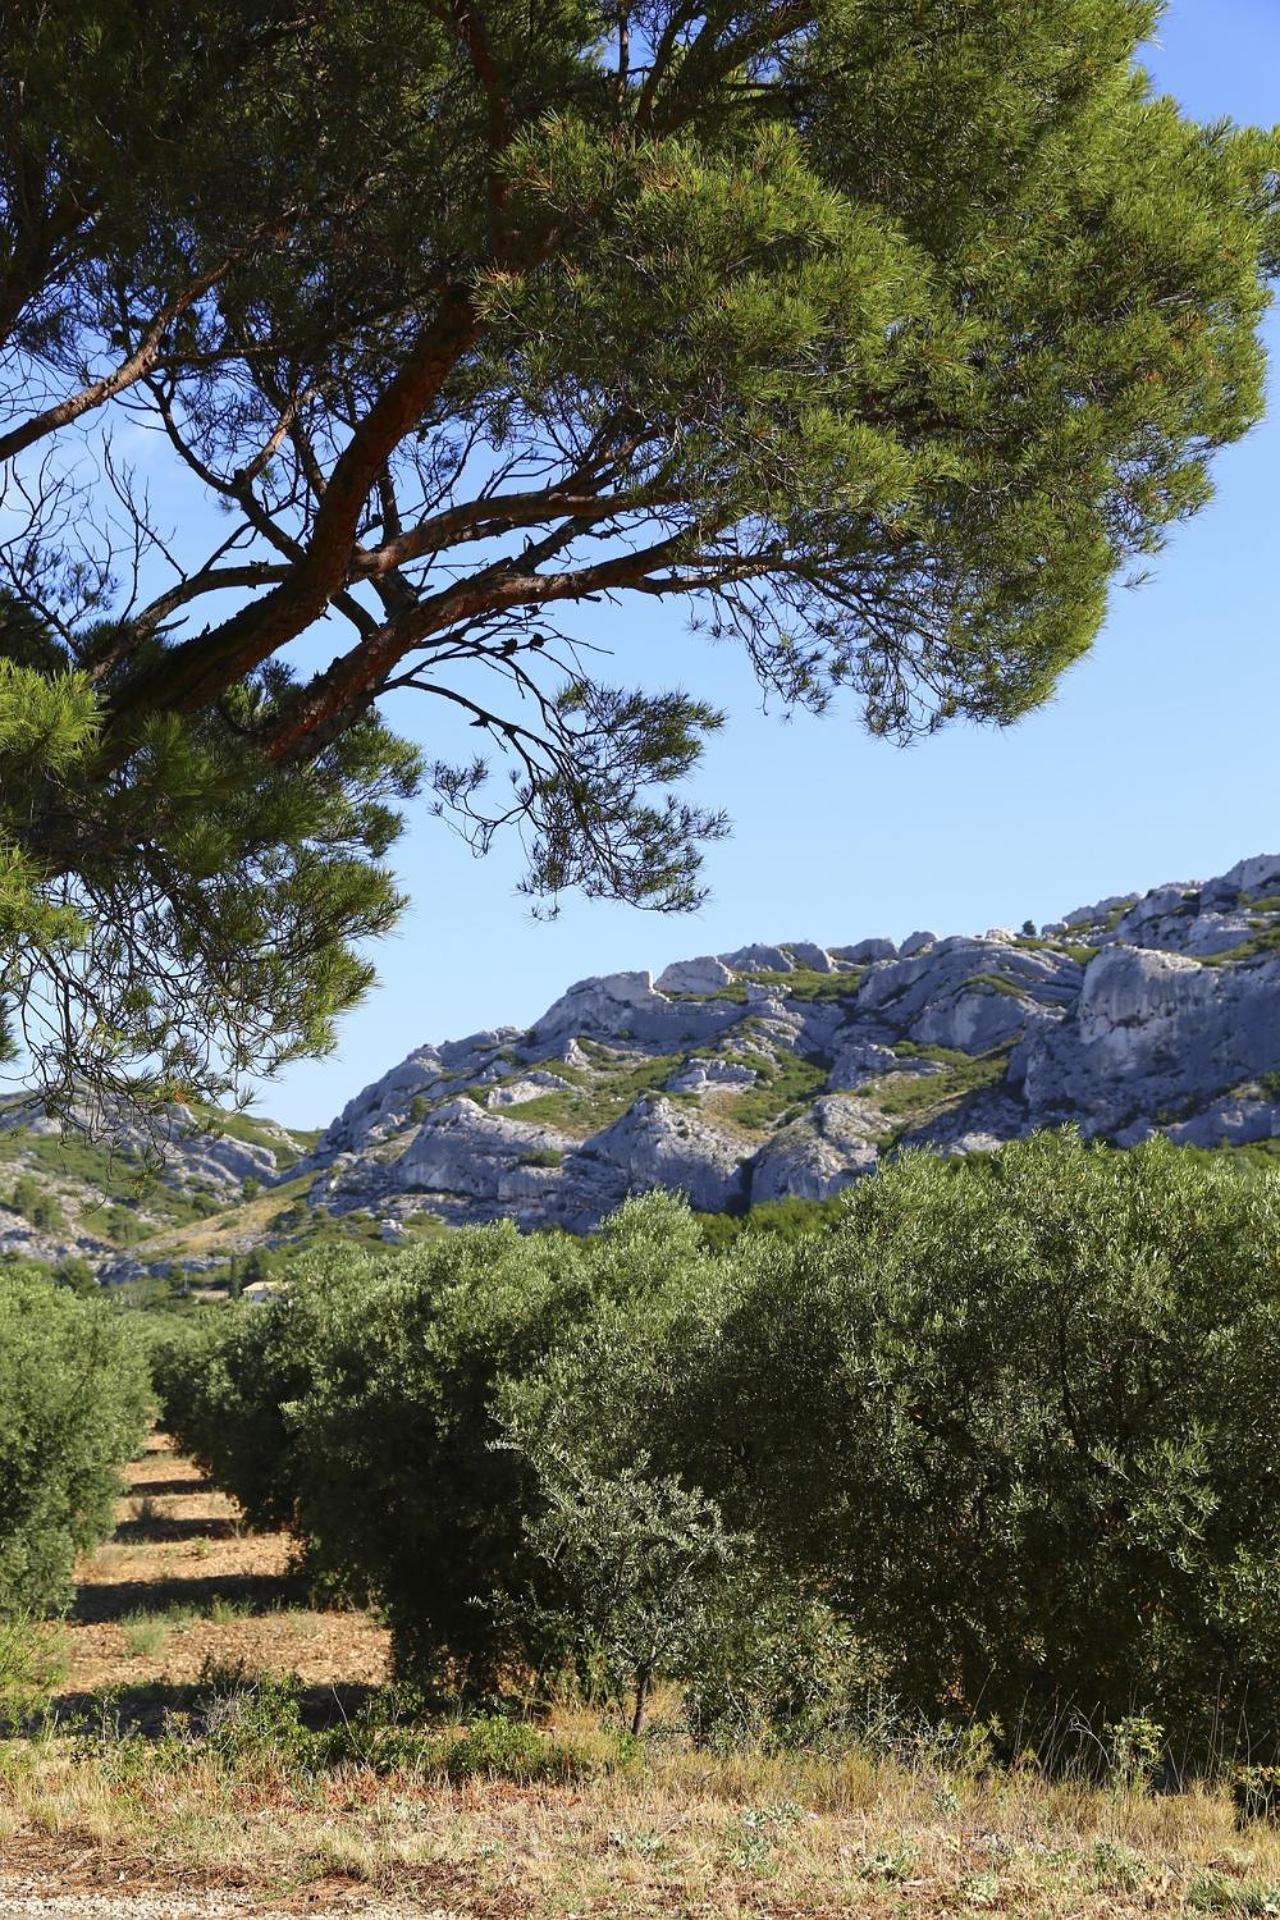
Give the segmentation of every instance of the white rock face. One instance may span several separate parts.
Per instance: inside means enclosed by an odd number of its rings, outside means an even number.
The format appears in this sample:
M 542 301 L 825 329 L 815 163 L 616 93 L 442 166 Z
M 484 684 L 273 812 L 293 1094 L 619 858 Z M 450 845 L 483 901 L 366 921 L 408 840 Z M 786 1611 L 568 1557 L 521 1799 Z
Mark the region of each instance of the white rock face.
M 693 1058 L 667 1082 L 666 1090 L 671 1093 L 702 1093 L 716 1089 L 741 1089 L 754 1085 L 760 1077 L 754 1069 L 742 1063 L 731 1060 Z
M 662 997 L 655 992 L 652 974 L 647 971 L 630 971 L 579 981 L 547 1010 L 535 1027 L 535 1033 L 611 1031 L 626 1021 L 632 1010 L 650 1008 Z
M 452 1220 L 496 1217 L 590 1229 L 629 1193 L 662 1184 L 684 1191 L 698 1208 L 715 1209 L 796 1195 L 821 1199 L 874 1168 L 883 1152 L 918 1143 L 947 1154 L 986 1151 L 1041 1126 L 1071 1122 L 1124 1144 L 1161 1128 L 1186 1145 L 1280 1138 L 1280 1100 L 1272 1100 L 1280 1058 L 1280 856 L 1261 855 L 1212 880 L 1111 897 L 1045 926 L 1036 944 L 1000 927 L 981 937 L 916 932 L 899 949 L 883 938 L 836 946 L 762 944 L 673 964 L 657 980 L 642 970 L 577 982 L 528 1032 L 508 1028 L 417 1051 L 343 1111 L 314 1160 L 332 1206 L 426 1207 Z M 523 1123 L 520 1108 L 533 1097 L 563 1098 L 564 1125 Z M 425 1119 L 410 1112 L 420 1094 L 430 1102 Z M 920 1100 L 893 1100 L 915 1080 Z M 763 972 L 777 978 L 742 983 L 735 975 Z
M 855 1033 L 837 1043 L 827 1084 L 834 1089 L 853 1090 L 870 1081 L 899 1070 L 902 1063 L 891 1047 L 859 1036 Z
M 732 983 L 733 975 L 731 969 L 715 956 L 703 956 L 696 959 L 674 963 L 666 968 L 657 981 L 657 990 L 665 994 L 676 993 L 713 993 Z
M 1190 1119 L 1167 1127 L 1166 1132 L 1173 1144 L 1212 1147 L 1227 1144 L 1236 1146 L 1254 1144 L 1280 1137 L 1280 1104 L 1263 1095 L 1262 1090 L 1256 1085 L 1212 1102 L 1204 1111 Z
M 278 1171 L 275 1153 L 266 1145 L 205 1129 L 194 1114 L 184 1107 L 173 1109 L 172 1122 L 165 1145 L 168 1151 L 180 1153 L 187 1184 L 238 1189 L 246 1178 L 253 1177 L 269 1184 Z
M 1233 951 L 1250 939 L 1251 931 L 1250 920 L 1246 914 L 1208 911 L 1198 915 L 1190 924 L 1186 933 L 1186 952 L 1196 958 L 1203 958 Z
M 1192 896 L 1181 886 L 1172 885 L 1155 890 L 1142 898 L 1121 917 L 1112 931 L 1115 940 L 1143 944 L 1143 936 L 1147 931 L 1188 911 Z
M 794 963 L 781 947 L 761 944 L 742 947 L 735 952 L 719 956 L 723 963 L 736 972 L 749 971 L 767 971 L 784 973 L 794 971 Z
M 1127 909 L 1135 903 L 1139 896 L 1132 894 L 1105 898 L 1091 907 L 1078 908 L 1064 916 L 1062 924 L 1068 928 L 1091 925 L 1104 921 L 1117 911 Z
M 657 1095 L 640 1099 L 630 1111 L 594 1143 L 597 1154 L 622 1171 L 628 1192 L 641 1192 L 660 1186 L 684 1193 L 698 1211 L 722 1211 L 743 1194 L 746 1183 L 745 1168 L 750 1155 L 740 1143 L 723 1134 L 689 1111 Z
M 787 949 L 793 961 L 797 967 L 821 973 L 830 973 L 836 971 L 834 960 L 828 951 L 812 942 L 790 942 Z
M 879 1153 L 874 1139 L 885 1123 L 875 1111 L 856 1101 L 833 1096 L 817 1102 L 809 1115 L 787 1127 L 760 1155 L 754 1165 L 751 1184 L 752 1205 L 793 1196 L 814 1201 L 827 1198 L 876 1166 Z
M 1267 894 L 1280 886 L 1280 854 L 1262 854 L 1241 861 L 1223 877 L 1224 883 L 1241 894 L 1250 895 Z
M 399 1188 L 436 1193 L 450 1198 L 495 1202 L 520 1199 L 525 1191 L 518 1175 L 533 1159 L 570 1153 L 577 1143 L 571 1136 L 550 1127 L 522 1125 L 486 1112 L 470 1099 L 460 1098 L 443 1105 L 419 1129 L 395 1167 L 395 1182 Z
M 407 1115 L 415 1098 L 433 1098 L 447 1086 L 445 1067 L 437 1048 L 423 1047 L 417 1049 L 380 1079 L 364 1089 L 351 1100 L 328 1129 L 326 1140 L 334 1151 L 343 1151 L 365 1143 L 386 1123 Z
M 837 947 L 830 949 L 833 958 L 854 965 L 871 964 L 881 960 L 897 958 L 898 952 L 896 944 L 891 939 L 875 937 L 866 939 L 849 946 Z
M 542 1070 L 535 1070 L 519 1079 L 504 1086 L 492 1087 L 485 1097 L 485 1106 L 492 1110 L 521 1105 L 548 1092 L 569 1090 L 573 1084 L 561 1076 Z

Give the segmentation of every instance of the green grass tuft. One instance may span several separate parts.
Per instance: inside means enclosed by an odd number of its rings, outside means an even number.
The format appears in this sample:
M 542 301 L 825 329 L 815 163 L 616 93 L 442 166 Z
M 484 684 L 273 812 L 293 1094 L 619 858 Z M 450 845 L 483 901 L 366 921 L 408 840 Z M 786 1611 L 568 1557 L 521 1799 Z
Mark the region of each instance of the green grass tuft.
M 962 1055 L 949 1061 L 941 1073 L 924 1076 L 892 1074 L 870 1083 L 862 1091 L 887 1117 L 909 1121 L 919 1120 L 950 1108 L 981 1088 L 997 1084 L 1004 1078 L 1013 1041 L 981 1055 Z M 953 1050 L 937 1049 L 930 1052 L 952 1054 Z
M 971 975 L 965 983 L 966 987 L 980 987 L 1020 1000 L 1029 997 L 1028 988 L 997 972 L 991 971 L 983 971 Z
M 513 1109 L 512 1117 L 522 1122 L 551 1126 L 581 1139 L 600 1131 L 621 1117 L 642 1094 L 660 1091 L 688 1056 L 676 1054 L 653 1057 L 622 1058 L 602 1047 L 585 1048 L 595 1064 L 591 1075 L 565 1068 L 562 1063 L 555 1063 L 555 1072 L 579 1083 L 566 1089 L 554 1089 Z

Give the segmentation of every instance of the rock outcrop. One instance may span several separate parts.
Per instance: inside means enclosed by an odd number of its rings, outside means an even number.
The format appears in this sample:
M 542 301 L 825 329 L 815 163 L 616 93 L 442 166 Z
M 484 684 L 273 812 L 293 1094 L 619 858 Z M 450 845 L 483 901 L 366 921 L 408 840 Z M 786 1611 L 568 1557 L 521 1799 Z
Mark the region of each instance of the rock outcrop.
M 297 1138 L 272 1121 L 244 1114 L 198 1113 L 176 1104 L 145 1121 L 123 1108 L 100 1138 L 101 1113 L 73 1114 L 65 1128 L 30 1097 L 15 1097 L 0 1104 L 0 1255 L 37 1261 L 54 1268 L 69 1260 L 84 1261 L 103 1279 L 127 1280 L 172 1264 L 169 1254 L 159 1251 L 175 1233 L 242 1205 L 249 1194 L 271 1188 L 284 1178 L 316 1136 Z
M 527 1031 L 505 1027 L 416 1052 L 348 1104 L 312 1154 L 313 1197 L 335 1211 L 359 1207 L 395 1220 L 422 1209 L 454 1221 L 511 1215 L 524 1224 L 590 1228 L 628 1193 L 660 1184 L 682 1189 L 706 1211 L 832 1194 L 905 1145 L 923 1145 L 948 1154 L 987 1150 L 1038 1127 L 1069 1122 L 1125 1145 L 1162 1128 L 1176 1143 L 1207 1147 L 1280 1142 L 1280 856 L 1262 855 L 1207 883 L 1176 883 L 1078 908 L 1034 934 L 997 927 L 977 936 L 913 933 L 899 946 L 881 936 L 824 948 L 807 941 L 759 943 L 670 965 L 656 979 L 644 970 L 577 982 Z
M 706 1212 L 830 1197 L 906 1146 L 951 1155 L 987 1151 L 1040 1127 L 1070 1123 L 1126 1147 L 1162 1130 L 1178 1146 L 1280 1151 L 1280 855 L 1251 857 L 1217 878 L 1106 898 L 1032 932 L 996 927 L 976 936 L 914 932 L 899 945 L 881 935 L 823 948 L 808 940 L 759 943 L 671 964 L 657 978 L 642 969 L 577 982 L 528 1029 L 506 1026 L 416 1050 L 350 1101 L 322 1136 L 294 1137 L 267 1120 L 170 1110 L 159 1136 L 118 1126 L 110 1149 L 61 1130 L 29 1100 L 0 1104 L 0 1253 L 50 1263 L 83 1259 L 106 1281 L 162 1273 L 193 1278 L 248 1252 L 343 1237 L 399 1244 L 448 1224 L 511 1216 L 523 1225 L 589 1231 L 630 1193 L 659 1185 L 679 1189 Z

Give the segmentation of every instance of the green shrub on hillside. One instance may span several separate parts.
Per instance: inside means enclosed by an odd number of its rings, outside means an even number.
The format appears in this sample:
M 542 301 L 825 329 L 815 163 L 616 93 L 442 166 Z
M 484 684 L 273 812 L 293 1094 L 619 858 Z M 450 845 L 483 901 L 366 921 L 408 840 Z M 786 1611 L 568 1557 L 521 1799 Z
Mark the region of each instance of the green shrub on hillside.
M 147 1373 L 142 1351 L 119 1312 L 102 1299 L 84 1298 L 29 1268 L 1 1267 L 0 1272 L 0 1616 L 54 1610 L 70 1598 L 72 1565 L 77 1553 L 97 1543 L 111 1528 L 119 1470 L 141 1439 L 150 1405 Z

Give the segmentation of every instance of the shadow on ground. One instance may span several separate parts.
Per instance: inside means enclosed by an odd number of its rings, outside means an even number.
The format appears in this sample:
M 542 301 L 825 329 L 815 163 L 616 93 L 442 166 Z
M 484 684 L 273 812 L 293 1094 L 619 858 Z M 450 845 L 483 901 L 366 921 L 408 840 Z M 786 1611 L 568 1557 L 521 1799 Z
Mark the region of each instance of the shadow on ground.
M 308 1589 L 304 1579 L 296 1575 L 221 1574 L 208 1576 L 177 1577 L 165 1580 L 145 1579 L 81 1585 L 69 1619 L 82 1624 L 107 1623 L 137 1612 L 159 1613 L 171 1608 L 189 1609 L 194 1613 L 206 1615 L 217 1599 L 230 1605 L 235 1611 L 257 1615 L 306 1605 Z
M 134 1734 L 153 1739 L 184 1725 L 192 1715 L 198 1722 L 211 1697 L 209 1683 L 154 1681 L 96 1691 L 68 1692 L 55 1696 L 51 1704 L 51 1718 L 60 1731 L 116 1738 L 121 1734 Z M 296 1694 L 302 1724 L 315 1732 L 351 1722 L 380 1689 L 364 1683 L 304 1685 Z M 0 1741 L 20 1730 L 0 1726 Z
M 202 1539 L 221 1541 L 242 1537 L 244 1529 L 228 1518 L 174 1517 L 158 1514 L 149 1517 L 120 1521 L 111 1539 L 114 1545 L 192 1541 Z
M 130 1483 L 128 1491 L 130 1497 L 207 1495 L 210 1491 L 209 1482 L 201 1476 L 179 1479 L 136 1480 Z

